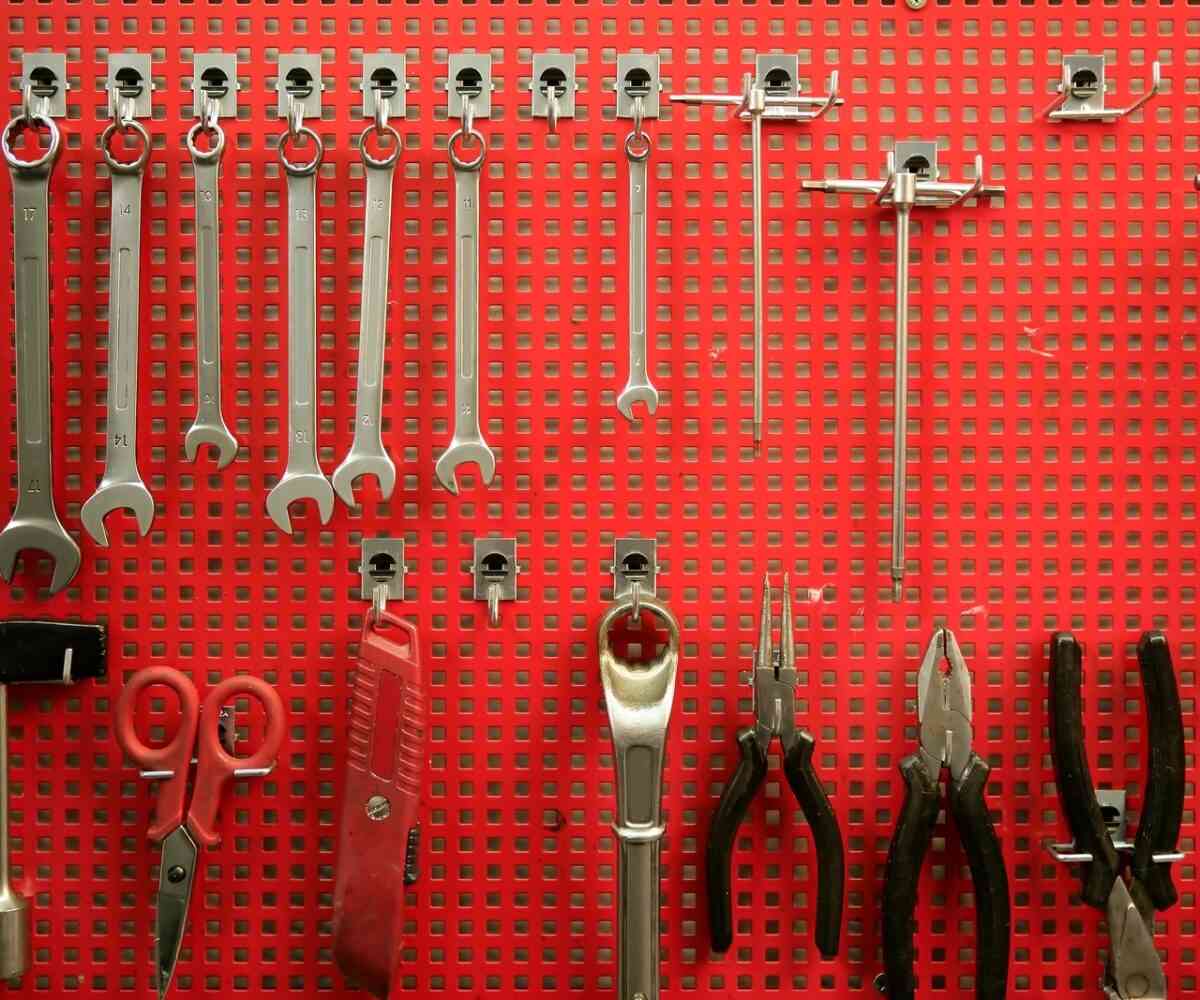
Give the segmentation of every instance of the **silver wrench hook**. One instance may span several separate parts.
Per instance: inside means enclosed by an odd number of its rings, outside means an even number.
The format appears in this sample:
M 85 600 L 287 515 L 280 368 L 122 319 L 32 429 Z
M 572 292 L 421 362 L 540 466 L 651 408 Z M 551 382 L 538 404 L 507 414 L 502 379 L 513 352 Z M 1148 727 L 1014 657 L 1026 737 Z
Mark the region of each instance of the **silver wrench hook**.
M 9 168 L 13 192 L 14 224 L 14 279 L 16 330 L 17 404 L 17 470 L 18 492 L 14 512 L 0 534 L 0 576 L 9 583 L 12 579 L 18 554 L 23 550 L 38 550 L 50 556 L 54 565 L 50 594 L 56 593 L 68 585 L 81 565 L 81 551 L 59 521 L 54 500 L 52 470 L 48 218 L 50 177 L 61 146 L 61 135 L 51 117 L 37 113 L 8 122 L 0 136 L 0 145 Z M 16 128 L 43 125 L 49 133 L 49 148 L 33 161 L 18 160 L 10 146 L 10 136 Z

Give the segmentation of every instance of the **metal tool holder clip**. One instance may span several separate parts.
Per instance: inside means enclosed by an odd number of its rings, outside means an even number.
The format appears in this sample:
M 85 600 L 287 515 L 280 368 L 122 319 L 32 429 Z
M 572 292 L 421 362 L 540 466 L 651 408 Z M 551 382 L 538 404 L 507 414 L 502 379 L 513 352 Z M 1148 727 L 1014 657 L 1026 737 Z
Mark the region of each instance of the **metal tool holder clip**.
M 408 569 L 405 559 L 405 544 L 402 539 L 382 538 L 363 538 L 361 542 L 360 571 L 360 598 L 372 602 L 372 610 L 377 620 L 386 611 L 388 600 L 403 601 L 405 597 L 405 580 Z
M 612 572 L 614 580 L 613 600 L 617 601 L 628 595 L 633 599 L 631 613 L 634 619 L 640 618 L 642 596 L 657 597 L 657 540 L 633 537 L 615 539 Z
M 474 541 L 474 560 L 472 569 L 474 580 L 474 599 L 487 602 L 489 623 L 494 628 L 500 624 L 499 605 L 501 601 L 514 601 L 517 596 L 517 576 L 519 572 L 515 538 L 482 538 Z
M 1114 789 L 1096 789 L 1096 797 L 1114 848 L 1121 855 L 1132 855 L 1136 846 L 1128 838 L 1127 832 L 1126 791 Z M 1042 845 L 1047 853 L 1059 863 L 1070 864 L 1087 864 L 1095 860 L 1091 852 L 1077 850 L 1075 843 L 1059 843 L 1047 842 Z M 1178 851 L 1152 853 L 1151 857 L 1154 864 L 1169 864 L 1186 860 L 1186 853 Z
M 891 572 L 894 601 L 902 599 L 905 567 L 906 469 L 908 358 L 908 306 L 910 217 L 913 207 L 952 208 L 974 198 L 994 198 L 1004 194 L 1005 187 L 984 184 L 984 164 L 982 154 L 974 156 L 974 181 L 950 182 L 939 180 L 937 143 L 928 141 L 897 142 L 894 151 L 888 154 L 886 175 L 880 180 L 832 179 L 804 181 L 804 189 L 833 193 L 871 196 L 877 205 L 890 206 L 895 210 L 895 376 L 893 430 L 892 539 Z
M 236 756 L 237 734 L 237 718 L 235 709 L 230 706 L 222 706 L 219 713 L 218 724 L 219 740 L 225 751 L 231 756 Z M 233 771 L 233 777 L 238 778 L 265 777 L 275 770 L 276 765 L 274 761 L 270 765 L 262 767 L 238 768 Z M 175 776 L 174 770 L 166 769 L 162 770 L 139 770 L 139 777 L 144 780 L 155 781 L 167 780 Z M 199 759 L 193 755 L 189 763 L 189 767 L 196 767 Z
M 67 117 L 66 95 L 70 88 L 66 70 L 66 55 L 62 53 L 27 52 L 22 55 L 21 93 L 22 97 L 22 118 L 26 123 L 38 116 L 57 119 Z
M 533 56 L 530 85 L 532 118 L 547 118 L 549 134 L 556 134 L 559 120 L 575 118 L 575 95 L 578 88 L 576 77 L 576 62 L 574 54 L 552 53 L 538 53 Z
M 1102 54 L 1077 53 L 1063 56 L 1061 78 L 1056 88 L 1056 98 L 1043 110 L 1043 116 L 1055 121 L 1096 121 L 1111 122 L 1127 116 L 1144 106 L 1159 92 L 1161 85 L 1161 66 L 1157 60 L 1152 63 L 1152 81 L 1149 89 L 1129 106 L 1122 108 L 1107 108 L 1104 103 L 1108 85 L 1106 78 L 1106 57 Z
M 753 235 L 753 333 L 754 355 L 753 382 L 753 445 L 757 452 L 762 443 L 764 348 L 764 252 L 762 120 L 810 123 L 825 116 L 835 107 L 844 103 L 838 95 L 838 74 L 835 70 L 830 73 L 828 92 L 825 96 L 800 96 L 798 80 L 799 57 L 795 55 L 763 54 L 756 57 L 756 73 L 744 75 L 742 94 L 671 94 L 669 100 L 676 103 L 733 107 L 735 117 L 751 124 L 752 223 Z

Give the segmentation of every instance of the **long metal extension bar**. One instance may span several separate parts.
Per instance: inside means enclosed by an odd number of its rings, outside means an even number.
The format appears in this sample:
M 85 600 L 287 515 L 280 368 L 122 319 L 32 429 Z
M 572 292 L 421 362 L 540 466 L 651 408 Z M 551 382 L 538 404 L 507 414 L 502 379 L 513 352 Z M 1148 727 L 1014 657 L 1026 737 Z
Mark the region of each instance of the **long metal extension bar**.
M 876 205 L 892 206 L 895 211 L 895 353 L 895 386 L 894 390 L 891 575 L 894 601 L 902 600 L 905 563 L 906 470 L 907 458 L 908 316 L 910 217 L 913 207 L 948 208 L 960 205 L 972 198 L 993 198 L 1004 194 L 1004 187 L 983 185 L 983 156 L 975 155 L 973 181 L 945 182 L 938 179 L 936 142 L 900 142 L 888 156 L 886 176 L 882 180 L 832 179 L 805 181 L 803 188 L 831 193 L 871 196 Z

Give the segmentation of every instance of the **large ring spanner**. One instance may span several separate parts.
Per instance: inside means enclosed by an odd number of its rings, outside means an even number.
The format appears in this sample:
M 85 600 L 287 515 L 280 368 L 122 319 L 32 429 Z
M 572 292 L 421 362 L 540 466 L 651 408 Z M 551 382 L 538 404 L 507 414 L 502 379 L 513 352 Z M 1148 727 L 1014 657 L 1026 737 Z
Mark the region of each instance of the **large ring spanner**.
M 633 407 L 640 402 L 645 403 L 649 416 L 656 412 L 659 396 L 648 375 L 647 312 L 647 207 L 648 161 L 651 150 L 650 138 L 641 128 L 640 116 L 633 131 L 627 136 L 624 145 L 628 162 L 630 207 L 629 226 L 629 373 L 627 383 L 617 399 L 617 409 L 630 421 L 634 420 Z
M 82 526 L 99 546 L 109 545 L 103 519 L 113 510 L 128 509 L 134 513 L 141 537 L 149 532 L 155 512 L 154 501 L 139 475 L 136 456 L 139 349 L 140 277 L 140 239 L 143 178 L 152 143 L 146 129 L 133 118 L 118 117 L 103 131 L 100 142 L 103 156 L 111 172 L 111 226 L 109 272 L 109 345 L 105 471 L 96 490 L 81 508 Z M 141 152 L 134 161 L 118 161 L 110 151 L 110 142 L 117 131 L 135 133 L 141 144 Z
M 469 114 L 464 116 L 464 126 L 449 137 L 448 149 L 455 176 L 455 244 L 456 248 L 455 321 L 456 354 L 455 363 L 455 430 L 450 444 L 437 461 L 435 469 L 438 480 L 451 493 L 457 495 L 456 468 L 471 462 L 478 463 L 482 482 L 487 486 L 494 479 L 496 459 L 481 433 L 479 414 L 479 214 L 480 171 L 488 150 L 484 137 L 471 126 Z M 479 153 L 471 159 L 463 159 L 456 150 L 456 143 L 466 146 L 469 138 L 478 144 Z
M 388 124 L 369 126 L 360 137 L 360 152 L 366 172 L 366 192 L 362 291 L 354 437 L 350 450 L 332 476 L 333 489 L 348 506 L 355 506 L 353 483 L 360 476 L 373 475 L 377 478 L 382 499 L 387 500 L 394 489 L 396 470 L 383 445 L 381 424 L 391 228 L 392 193 L 395 165 L 399 157 L 401 140 L 397 131 Z M 372 131 L 388 135 L 391 143 L 391 152 L 380 159 L 372 156 L 367 146 Z
M 618 1000 L 658 1000 L 660 951 L 660 844 L 664 831 L 662 812 L 662 779 L 666 739 L 678 665 L 680 638 L 678 625 L 670 610 L 656 598 L 632 593 L 617 600 L 602 617 L 598 631 L 599 661 L 615 757 L 617 807 L 614 829 L 619 841 L 618 891 Z M 662 654 L 645 664 L 627 664 L 611 649 L 610 632 L 618 620 L 634 612 L 636 606 L 649 612 L 667 627 L 667 644 Z
M 315 500 L 322 525 L 331 519 L 334 503 L 333 488 L 320 470 L 316 442 L 316 173 L 323 155 L 323 144 L 315 131 L 302 125 L 282 135 L 278 152 L 287 177 L 288 227 L 288 376 L 289 396 L 288 459 L 283 476 L 268 494 L 266 505 L 270 516 L 283 533 L 292 534 L 289 505 L 301 499 Z M 287 142 L 300 135 L 315 146 L 314 156 L 308 163 L 295 163 L 287 157 Z
M 48 115 L 34 114 L 14 119 L 5 126 L 0 141 L 13 184 L 17 393 L 17 471 L 18 493 L 12 517 L 0 533 L 0 576 L 11 582 L 20 550 L 39 550 L 49 555 L 55 564 L 49 593 L 61 591 L 75 575 L 82 561 L 79 547 L 61 525 L 55 506 L 52 470 L 48 220 L 50 176 L 62 143 L 57 125 Z M 17 128 L 44 126 L 50 135 L 47 151 L 34 160 L 23 161 L 15 156 L 10 146 L 10 136 Z
M 211 446 L 217 452 L 217 469 L 224 469 L 237 456 L 238 444 L 223 419 L 221 399 L 221 328 L 219 262 L 219 206 L 218 185 L 220 164 L 225 146 L 225 134 L 215 118 L 205 117 L 187 132 L 186 143 L 193 160 L 196 218 L 196 303 L 198 360 L 197 373 L 198 400 L 196 416 L 185 437 L 184 448 L 188 461 L 195 461 L 201 445 Z M 208 150 L 201 150 L 195 142 L 201 130 L 210 133 L 212 144 Z

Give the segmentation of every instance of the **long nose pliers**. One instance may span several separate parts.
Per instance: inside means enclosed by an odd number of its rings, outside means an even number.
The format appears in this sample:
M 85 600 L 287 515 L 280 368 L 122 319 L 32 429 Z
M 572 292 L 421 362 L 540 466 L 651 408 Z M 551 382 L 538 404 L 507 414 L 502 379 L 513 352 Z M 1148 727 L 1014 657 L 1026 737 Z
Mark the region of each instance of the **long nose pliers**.
M 948 769 L 947 800 L 967 858 L 975 890 L 977 939 L 976 990 L 977 1000 L 1002 1000 L 1006 995 L 1009 955 L 1010 912 L 1008 882 L 1002 852 L 984 795 L 990 767 L 971 747 L 972 734 L 971 681 L 954 633 L 943 627 L 934 632 L 917 675 L 920 748 L 902 761 L 899 768 L 907 786 L 905 802 L 890 845 L 883 894 L 883 952 L 885 971 L 882 987 L 891 1000 L 912 1000 L 916 994 L 914 932 L 921 867 L 932 840 L 939 811 L 939 785 L 942 769 Z
M 706 853 L 710 934 L 713 951 L 722 954 L 731 947 L 733 933 L 731 866 L 736 834 L 767 774 L 769 748 L 776 737 L 781 743 L 784 773 L 812 831 L 817 855 L 818 887 L 815 941 L 822 956 L 831 957 L 838 952 L 844 891 L 844 849 L 838 820 L 812 764 L 815 742 L 811 734 L 795 725 L 795 690 L 797 683 L 790 588 L 786 574 L 782 601 L 780 647 L 777 653 L 772 647 L 773 622 L 769 579 L 764 579 L 759 641 L 755 656 L 753 678 L 755 724 L 737 734 L 742 759 L 724 789 L 711 823 Z

